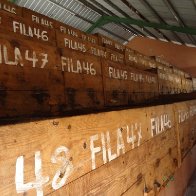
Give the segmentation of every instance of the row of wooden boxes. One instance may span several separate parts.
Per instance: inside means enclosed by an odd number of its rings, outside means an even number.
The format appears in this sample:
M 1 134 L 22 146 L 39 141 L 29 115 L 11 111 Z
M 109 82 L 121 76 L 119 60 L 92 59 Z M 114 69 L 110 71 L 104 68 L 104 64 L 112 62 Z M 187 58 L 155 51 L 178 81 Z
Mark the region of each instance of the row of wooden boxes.
M 176 73 L 170 68 L 152 59 L 140 54 L 118 43 L 111 39 L 101 35 L 89 35 L 81 31 L 69 26 L 53 20 L 47 17 L 27 9 L 19 7 L 6 1 L 1 1 L 0 22 L 0 91 L 1 95 L 0 100 L 0 117 L 21 116 L 47 114 L 57 114 L 75 110 L 88 109 L 101 109 L 105 107 L 124 106 L 152 101 L 157 98 L 161 94 L 170 94 L 191 91 L 191 80 L 185 78 Z
M 105 106 L 120 106 L 143 102 L 144 100 L 148 100 L 158 95 L 157 77 L 156 74 L 140 70 L 106 60 L 85 52 L 85 53 L 73 50 L 60 48 L 56 49 L 52 47 L 26 40 L 12 38 L 8 35 L 0 34 L 0 60 L 1 64 L 0 69 L 0 89 L 1 95 L 0 99 L 1 115 L 7 117 L 11 115 L 15 116 L 19 115 L 36 115 L 44 112 L 44 114 L 49 112 L 56 113 L 73 110 L 89 108 L 101 109 Z
M 92 53 L 97 56 L 101 56 L 113 61 L 132 66 L 134 66 L 139 69 L 157 68 L 163 70 L 167 72 L 171 72 L 183 78 L 188 74 L 183 71 L 173 67 L 168 63 L 157 57 L 152 58 L 135 51 L 130 48 L 123 45 L 107 37 L 100 34 L 90 35 L 77 29 L 43 15 L 28 9 L 20 7 L 9 2 L 5 0 L 1 0 L 0 5 L 2 22 L 1 23 L 3 27 L 3 31 L 7 30 L 21 35 L 26 36 L 31 39 L 36 40 L 42 41 L 46 44 L 55 45 L 53 46 L 62 47 L 62 42 L 68 42 L 66 44 L 75 49 L 76 46 L 69 42 L 68 41 L 69 38 L 65 37 L 66 34 L 74 38 L 77 38 L 82 41 L 101 46 L 98 50 L 92 50 Z M 77 50 L 84 50 L 82 47 Z M 7 17 L 5 13 L 9 13 Z M 169 68 L 172 71 L 168 71 Z M 10 13 L 13 14 L 11 17 Z

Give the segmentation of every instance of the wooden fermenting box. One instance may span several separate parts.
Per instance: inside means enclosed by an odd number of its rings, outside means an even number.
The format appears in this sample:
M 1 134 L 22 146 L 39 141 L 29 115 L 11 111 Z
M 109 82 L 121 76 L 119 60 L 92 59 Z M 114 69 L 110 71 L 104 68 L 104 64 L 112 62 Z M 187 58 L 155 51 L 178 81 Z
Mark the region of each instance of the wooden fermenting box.
M 185 72 L 177 68 L 172 66 L 173 70 L 173 73 L 181 77 L 185 77 Z
M 116 51 L 106 48 L 106 50 L 107 60 L 112 61 L 118 64 L 123 64 L 121 65 L 125 64 L 125 56 L 122 54 Z
M 166 67 L 171 67 L 172 65 L 168 62 L 161 58 L 157 56 L 155 56 L 155 60 L 163 65 L 168 66 Z
M 185 93 L 189 93 L 193 92 L 193 83 L 192 79 L 181 78 L 183 79 L 181 79 L 182 83 L 182 92 Z
M 105 105 L 108 106 L 115 106 L 128 105 L 129 94 L 129 90 L 128 71 L 128 67 L 125 66 L 108 60 L 102 60 L 103 80 L 103 84 L 105 99 Z
M 75 38 L 82 39 L 80 40 L 87 42 L 88 44 L 88 42 L 92 44 L 97 44 L 98 46 L 98 40 L 97 36 L 89 34 L 86 33 L 80 30 L 70 26 L 57 21 L 55 23 L 55 27 L 57 30 L 57 32 L 60 32 L 65 35 L 71 36 Z M 58 37 L 59 33 L 57 36 Z
M 103 61 L 102 60 L 103 80 L 103 84 L 105 96 L 105 105 L 108 106 L 117 105 L 115 106 L 126 105 L 132 105 L 147 102 L 145 101 L 154 100 L 158 95 L 158 84 L 157 75 L 152 73 L 132 68 L 128 66 L 117 64 L 111 61 L 105 61 L 107 60 Z
M 20 16 L 22 16 L 22 8 L 14 4 L 9 2 L 10 1 L 5 0 L 1 0 L 0 3 L 0 10 L 5 11 L 3 12 L 8 12 L 15 15 Z
M 27 19 L 21 17 L 17 15 L 14 15 L 10 13 L 0 10 L 0 19 L 1 17 L 0 26 L 0 33 L 3 34 L 7 34 L 11 36 L 18 37 L 23 39 L 32 40 L 36 42 L 41 42 L 44 44 L 49 45 L 56 46 L 56 44 L 55 31 L 53 30 L 38 24 L 35 24 Z
M 29 23 L 33 23 L 41 25 L 48 28 L 54 29 L 55 27 L 56 20 L 55 20 L 44 15 L 31 10 L 26 8 L 22 8 L 22 17 L 29 21 Z
M 101 64 L 101 60 L 97 57 L 89 54 L 67 49 L 59 49 L 60 61 L 57 65 L 60 65 L 64 76 L 64 84 L 65 90 L 64 90 L 66 101 L 66 105 L 65 110 L 73 110 L 89 108 L 91 110 L 103 108 L 103 99 L 104 101 L 103 94 L 102 79 Z
M 166 186 L 173 176 L 177 168 L 196 142 L 196 100 L 172 104 L 122 110 L 121 106 L 139 105 L 154 100 L 160 94 L 171 94 L 177 92 L 182 77 L 181 89 L 187 92 L 191 92 L 191 80 L 181 76 L 179 72 L 171 72 L 171 67 L 132 51 L 130 49 L 125 51 L 125 47 L 111 39 L 100 35 L 89 35 L 74 28 L 24 8 L 22 13 L 21 8 L 1 0 L 0 46 L 0 183 L 0 195 L 6 196 L 23 195 L 78 195 L 129 195 L 142 196 L 146 193 L 157 195 L 159 190 Z M 96 111 L 96 114 L 66 117 L 65 114 L 75 114 L 79 111 Z M 109 108 L 113 110 L 117 105 L 121 110 L 109 112 L 97 112 L 97 110 Z M 140 69 L 157 68 L 153 74 Z M 153 189 L 159 185 L 160 189 Z M 53 117 L 60 114 L 62 117 Z
M 177 94 L 182 93 L 182 78 L 177 74 L 173 74 L 173 80 L 174 78 L 173 83 L 173 88 L 174 94 Z
M 177 132 L 177 137 L 179 149 L 178 153 L 179 165 L 179 167 L 181 163 L 184 159 L 187 154 L 196 143 L 196 128 L 195 130 L 196 124 L 195 118 L 196 112 L 196 101 L 186 101 L 188 102 L 178 103 L 174 104 L 175 109 L 175 113 Z
M 112 50 L 114 50 L 120 53 L 124 54 L 125 50 L 125 46 L 118 42 L 110 38 L 105 36 L 98 33 L 96 34 L 95 34 L 98 38 L 99 45 L 103 46 L 104 47 L 108 48 Z
M 136 54 L 136 51 L 133 50 L 127 47 L 126 46 L 125 53 L 125 63 L 130 66 L 133 67 L 138 67 L 139 69 L 138 64 L 138 58 Z
M 166 71 L 161 67 L 163 69 L 160 69 L 160 67 L 156 69 L 151 69 L 147 70 L 153 73 L 156 73 L 158 78 L 158 91 L 160 95 L 166 94 L 170 95 L 168 94 L 174 94 L 174 81 L 173 83 L 174 79 L 172 73 Z
M 86 54 L 90 54 L 94 56 L 106 59 L 107 58 L 107 54 L 105 48 L 95 44 L 92 44 L 88 42 L 82 40 L 82 39 L 74 37 L 70 35 L 66 34 L 63 33 L 58 30 L 56 30 L 57 43 L 57 47 L 64 49 L 67 49 L 76 51 L 81 52 Z
M 154 196 L 169 183 L 174 178 L 174 174 L 180 164 L 182 159 L 191 148 L 196 140 L 195 126 L 196 111 L 195 113 L 196 101 L 189 101 L 174 104 L 109 112 L 87 115 L 42 120 L 1 126 L 0 155 L 4 159 L 0 159 L 0 180 L 5 185 L 0 187 L 0 194 L 5 196 L 22 194 L 37 195 L 89 195 L 93 194 L 100 195 L 131 195 L 143 196 L 145 191 Z M 155 186 L 159 186 L 156 190 Z
M 58 59 L 56 49 L 52 47 L 47 45 L 43 45 L 37 42 L 17 38 L 17 39 L 10 37 L 11 36 L 1 34 L 0 37 L 1 42 L 0 47 L 0 73 L 1 77 L 0 86 L 1 97 L 0 105 L 1 109 L 0 116 L 3 117 L 28 116 L 38 116 L 46 114 L 52 115 L 56 114 L 64 103 L 63 93 L 64 91 L 63 76 L 61 72 L 57 70 L 56 63 Z
M 156 62 L 153 58 L 153 57 L 146 56 L 142 54 L 138 53 L 137 52 L 138 62 L 138 66 L 142 68 L 143 67 L 144 67 L 143 69 L 157 68 L 157 66 Z
M 126 46 L 125 55 L 125 60 L 126 64 L 136 68 L 138 69 L 142 69 L 143 70 L 153 68 L 157 68 L 156 61 L 155 62 L 154 58 L 145 56 L 127 47 Z
M 57 38 L 57 46 L 61 49 L 58 49 L 60 57 L 60 63 L 56 63 L 61 66 L 61 69 L 64 73 L 64 79 L 66 103 L 66 110 L 91 109 L 91 110 L 103 108 L 104 104 L 102 78 L 101 62 L 101 58 L 106 58 L 106 53 L 105 49 L 95 44 L 91 44 L 89 41 L 84 41 L 80 38 L 76 38 L 63 32 L 56 30 Z

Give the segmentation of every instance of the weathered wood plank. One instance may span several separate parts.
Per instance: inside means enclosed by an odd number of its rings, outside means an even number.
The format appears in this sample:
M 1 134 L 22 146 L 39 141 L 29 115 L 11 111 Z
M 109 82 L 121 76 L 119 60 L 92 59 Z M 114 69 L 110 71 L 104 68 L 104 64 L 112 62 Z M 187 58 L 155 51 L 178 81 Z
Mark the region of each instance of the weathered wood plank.
M 125 59 L 124 55 L 116 51 L 106 48 L 107 58 L 107 59 L 116 63 L 119 63 L 123 65 L 125 64 Z
M 4 34 L 0 34 L 0 64 L 3 65 L 9 65 L 15 67 L 21 68 L 22 67 L 27 67 L 43 69 L 57 69 L 57 65 L 58 57 L 57 52 L 55 47 L 44 45 L 38 42 L 23 39 L 20 37 L 16 35 L 14 37 Z
M 37 114 L 42 115 L 47 113 L 49 116 L 49 112 L 54 110 L 59 112 L 62 111 L 61 106 L 65 105 L 64 90 L 64 80 L 61 71 L 57 71 L 57 52 L 55 48 L 49 46 L 45 46 L 31 41 L 12 38 L 8 36 L 0 34 L 0 39 L 1 43 L 0 48 L 0 76 L 1 80 L 0 85 L 1 95 L 1 117 L 11 117 L 25 115 L 29 116 Z M 41 108 L 41 104 L 46 105 Z M 51 112 L 50 114 L 52 115 L 55 113 Z
M 142 178 L 142 183 L 140 180 L 134 184 L 127 190 L 121 195 L 126 196 L 151 196 L 149 195 L 145 195 L 144 192 L 144 184 L 145 184 L 143 179 Z
M 43 91 L 39 90 L 41 91 L 0 91 L 1 95 L 0 100 L 0 114 L 1 118 L 21 117 L 40 116 L 48 114 L 50 111 L 50 107 L 48 103 L 49 101 L 49 92 L 47 91 Z
M 1 18 L 0 25 L 0 33 L 3 34 L 8 34 L 13 37 L 13 36 L 17 35 L 19 37 L 23 39 L 29 40 L 33 40 L 35 42 L 41 42 L 47 45 L 51 45 L 56 46 L 56 44 L 55 31 L 46 27 L 44 27 L 41 25 L 35 24 L 31 22 L 30 22 L 26 19 L 19 16 L 14 16 L 13 14 L 6 12 L 0 10 L 0 20 Z
M 136 195 L 137 193 L 143 195 L 145 185 L 148 189 L 152 189 L 154 184 L 155 180 L 160 182 L 160 185 L 165 185 L 166 180 L 172 175 L 177 167 L 174 160 L 177 157 L 176 138 L 174 127 L 173 128 L 160 133 L 155 137 L 147 141 L 137 148 L 133 150 L 126 152 L 125 154 L 111 162 L 106 164 L 91 172 L 70 183 L 64 187 L 52 193 L 52 195 L 60 195 L 64 194 L 69 195 L 115 195 L 117 196 L 122 194 L 126 195 L 131 192 Z M 162 110 L 158 106 L 156 109 Z M 75 189 L 76 185 L 79 188 Z
M 96 34 L 94 34 L 98 37 L 99 45 L 100 45 L 104 47 L 108 48 L 112 50 L 115 50 L 120 53 L 124 54 L 125 48 L 125 46 L 118 42 L 110 38 L 105 36 L 98 33 Z
M 176 120 L 177 118 L 176 127 L 176 132 L 178 139 L 178 150 L 179 162 L 181 163 L 185 157 L 188 151 L 190 151 L 190 150 L 195 143 L 196 141 L 196 128 L 195 130 L 196 124 L 195 120 L 196 110 L 196 102 L 194 101 L 186 101 L 188 102 L 178 103 L 174 104 L 175 116 Z
M 95 169 L 101 167 L 107 163 L 111 164 L 111 168 L 118 168 L 118 164 L 112 164 L 117 157 L 121 161 L 120 156 L 124 156 L 123 160 L 128 164 L 129 169 L 122 172 L 120 171 L 125 168 L 119 168 L 119 176 L 117 181 L 113 181 L 114 178 L 109 178 L 111 185 L 108 189 L 108 195 L 113 189 L 118 190 L 119 186 L 115 185 L 120 183 L 124 176 L 129 175 L 131 161 L 126 162 L 126 156 L 130 156 L 130 159 L 138 159 L 132 157 L 132 151 L 136 146 L 139 151 L 143 149 L 146 154 L 147 158 L 141 153 L 133 155 L 140 157 L 142 161 L 141 167 L 145 169 L 143 163 L 145 159 L 153 169 L 153 164 L 156 163 L 158 158 L 160 159 L 170 152 L 168 163 L 168 168 L 170 168 L 171 158 L 175 156 L 173 149 L 175 146 L 174 116 L 172 116 L 172 105 L 161 106 L 104 113 L 72 117 L 44 120 L 29 122 L 14 125 L 0 126 L 0 180 L 5 185 L 0 188 L 0 192 L 4 195 L 16 195 L 16 189 L 20 192 L 28 192 L 28 194 L 35 194 L 35 190 L 44 190 L 44 194 L 48 194 L 68 183 L 74 181 L 84 175 L 94 170 L 96 182 L 99 181 Z M 128 177 L 128 182 L 120 191 L 125 192 L 132 184 L 138 180 L 138 165 L 134 164 L 136 173 L 134 174 L 136 179 Z M 31 181 L 35 186 L 28 188 L 22 187 L 23 180 L 19 171 L 23 173 L 24 168 L 25 183 Z M 49 177 L 35 185 L 35 161 L 37 170 L 37 178 L 42 176 Z M 42 160 L 42 174 L 39 166 L 40 160 Z M 100 190 L 95 184 L 95 192 Z M 60 167 L 59 172 L 54 179 L 55 174 Z M 92 187 L 88 189 L 93 193 Z M 60 176 L 59 182 L 55 181 Z M 105 173 L 101 171 L 103 177 Z M 62 167 L 62 163 L 66 164 Z M 107 168 L 106 164 L 103 168 Z M 151 185 L 153 180 L 150 180 Z M 23 166 L 23 160 L 25 161 Z
M 69 149 L 70 167 L 73 163 L 73 169 L 72 173 L 68 172 L 69 179 L 65 182 L 70 182 L 94 169 L 99 167 L 105 163 L 111 161 L 125 152 L 130 150 L 148 139 L 149 135 L 145 124 L 145 109 L 138 109 L 133 111 L 133 110 L 118 112 L 112 112 L 99 114 L 58 119 L 32 122 L 15 125 L 3 126 L 1 127 L 0 138 L 1 147 L 0 151 L 1 155 L 0 162 L 0 172 L 1 176 L 0 179 L 4 182 L 5 186 L 0 188 L 0 192 L 2 192 L 6 195 L 15 195 L 16 193 L 14 177 L 15 175 L 15 167 L 17 158 L 24 155 L 25 165 L 25 182 L 34 181 L 34 153 L 40 151 L 43 162 L 43 166 L 42 170 L 43 176 L 50 176 L 50 181 L 44 187 L 44 193 L 46 194 L 52 192 L 51 182 L 57 170 L 61 163 L 55 164 L 50 161 L 51 157 L 55 150 L 61 146 L 65 146 Z M 133 140 L 131 143 L 131 139 L 127 141 L 127 132 L 131 135 L 130 130 L 133 130 Z M 106 148 L 106 152 L 102 146 L 101 137 L 104 136 L 107 147 Z M 117 146 L 117 141 L 121 141 L 123 138 L 125 147 Z M 102 152 L 96 153 L 93 149 L 100 146 Z M 120 130 L 121 126 L 123 130 L 122 137 Z M 122 117 L 121 121 L 119 123 L 119 115 Z M 129 132 L 127 126 L 131 126 Z M 9 170 L 9 176 L 5 172 Z M 138 135 L 142 133 L 142 138 Z M 18 167 L 22 167 L 21 163 Z M 102 154 L 107 153 L 106 156 Z
M 119 64 L 115 63 L 111 61 L 104 61 L 106 60 L 102 61 L 103 79 L 103 85 L 105 96 L 105 105 L 108 106 L 113 106 L 118 105 L 116 106 L 124 105 L 128 105 L 129 95 L 129 89 L 128 74 L 127 67 L 125 67 Z
M 20 16 L 22 16 L 22 8 L 14 4 L 9 2 L 10 1 L 5 0 L 1 0 L 0 3 L 0 10 L 4 10 L 2 11 L 8 12 L 15 15 Z
M 52 115 L 60 113 L 65 110 L 64 83 L 63 72 L 56 70 L 61 66 L 56 66 L 59 61 L 59 57 L 57 51 L 54 47 L 43 45 L 37 42 L 31 42 L 33 41 L 19 39 L 18 37 L 12 38 L 10 36 L 1 34 L 0 37 L 0 74 L 1 82 L 0 80 L 1 102 L 1 117 L 11 117 L 22 116 L 41 115 L 45 114 Z M 40 105 L 43 104 L 43 107 Z
M 105 58 L 103 59 L 107 58 L 107 54 L 105 48 L 95 44 L 90 43 L 77 37 L 71 36 L 72 35 L 62 33 L 57 30 L 56 29 L 57 46 L 62 49 L 71 49 L 71 50 L 80 52 L 84 53 L 91 54 L 98 57 Z
M 54 27 L 55 29 L 55 22 L 56 22 L 55 20 L 44 15 L 31 10 L 24 7 L 22 9 L 22 17 L 29 21 L 31 23 L 39 24 L 45 27 L 53 29 Z
M 144 70 L 152 68 L 157 68 L 157 64 L 155 60 L 151 57 L 148 57 L 144 55 L 140 54 L 140 53 L 128 48 L 126 48 L 125 53 L 125 60 L 126 64 L 132 67 L 138 68 L 139 69 Z
M 64 195 L 62 194 L 71 195 L 76 195 L 80 196 L 85 195 L 112 195 L 116 196 L 121 195 L 124 193 L 132 186 L 137 189 L 139 187 L 141 192 L 143 192 L 144 186 L 143 173 L 141 173 L 143 164 L 145 163 L 146 151 L 147 144 L 144 144 L 137 148 L 131 151 L 109 163 L 89 173 L 70 183 L 66 186 L 52 193 L 51 195 Z M 77 185 L 77 189 L 75 188 Z
M 65 24 L 57 21 L 55 23 L 55 27 L 57 30 L 57 32 L 55 32 L 59 35 L 57 37 L 61 34 L 65 36 L 67 35 L 80 40 L 88 43 L 95 44 L 97 45 L 98 44 L 98 40 L 97 36 L 89 34 L 86 33 L 80 30 Z
M 66 99 L 66 110 L 83 109 L 87 108 L 96 109 L 101 109 L 104 105 L 102 81 L 102 77 L 101 62 L 99 58 L 95 56 L 81 53 L 82 52 L 73 51 L 66 49 L 61 49 L 61 63 L 64 76 L 65 95 Z
M 6 66 L 1 66 L 0 70 L 1 72 L 0 76 L 2 80 L 0 83 L 0 91 L 1 95 L 0 100 L 0 106 L 1 110 L 0 115 L 1 117 L 6 118 L 10 117 L 33 116 L 54 115 L 59 114 L 65 111 L 64 82 L 63 75 L 60 71 L 56 70 L 44 70 L 42 69 L 39 71 L 33 68 L 21 68 L 13 67 L 8 65 Z
M 158 94 L 158 82 L 156 74 L 151 73 L 136 69 L 132 68 L 128 66 L 122 65 L 108 61 L 102 60 L 103 80 L 103 84 L 105 95 L 105 104 L 109 106 L 114 105 L 126 105 L 130 104 L 143 103 L 146 101 L 154 98 L 155 99 Z

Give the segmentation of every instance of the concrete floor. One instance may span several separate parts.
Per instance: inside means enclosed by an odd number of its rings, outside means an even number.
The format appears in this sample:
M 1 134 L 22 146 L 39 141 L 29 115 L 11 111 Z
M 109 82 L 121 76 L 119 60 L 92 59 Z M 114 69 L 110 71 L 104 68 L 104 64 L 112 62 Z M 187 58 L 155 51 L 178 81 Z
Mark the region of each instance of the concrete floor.
M 187 188 L 184 196 L 196 196 L 196 170 L 193 175 L 194 176 L 192 176 Z

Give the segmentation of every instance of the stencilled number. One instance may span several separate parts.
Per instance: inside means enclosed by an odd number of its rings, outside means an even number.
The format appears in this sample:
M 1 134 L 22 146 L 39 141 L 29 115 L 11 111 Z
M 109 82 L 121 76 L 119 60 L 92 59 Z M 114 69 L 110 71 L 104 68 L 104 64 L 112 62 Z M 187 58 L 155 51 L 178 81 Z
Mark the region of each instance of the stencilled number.
M 42 164 L 41 155 L 40 151 L 36 151 L 38 152 L 35 152 L 35 181 L 24 183 L 24 156 L 21 156 L 17 158 L 16 163 L 15 178 L 16 192 L 19 193 L 24 193 L 30 190 L 35 189 L 36 189 L 36 192 L 37 196 L 42 196 L 44 195 L 43 188 L 44 185 L 49 184 L 49 180 L 50 180 L 49 176 L 44 176 L 43 178 L 42 171 Z M 52 187 L 55 191 L 56 190 L 62 187 L 66 182 L 68 178 L 73 170 L 73 165 L 71 159 L 70 161 L 69 149 L 63 146 L 61 146 L 56 149 L 54 153 L 51 157 L 51 162 L 55 164 L 60 163 L 61 167 L 57 170 L 52 180 Z
M 25 53 L 25 58 L 27 61 L 31 61 L 33 64 L 33 66 L 31 67 L 35 68 L 36 66 L 37 61 L 38 62 L 37 56 L 35 52 L 36 51 L 33 51 L 32 56 L 33 57 L 30 57 L 29 52 L 29 51 L 28 49 Z
M 40 68 L 43 68 L 41 69 L 45 68 L 45 67 L 48 62 L 48 54 L 44 53 L 42 53 L 39 55 L 43 57 L 42 60 L 42 64 Z
M 51 158 L 51 162 L 54 163 L 60 162 L 62 163 L 62 167 L 58 169 L 53 179 L 52 184 L 53 189 L 56 190 L 60 188 L 65 184 L 73 169 L 73 166 L 71 161 L 70 160 L 69 153 L 69 149 L 63 146 L 61 146 L 56 149 L 54 154 Z M 64 156 L 60 156 L 63 152 Z M 61 180 L 58 179 L 61 178 Z
M 32 62 L 32 67 L 34 68 L 38 66 L 36 66 L 38 62 L 39 61 L 35 52 L 34 50 L 32 53 L 32 57 L 30 57 L 29 50 L 27 50 L 25 54 L 25 59 L 28 61 Z M 41 69 L 45 68 L 45 67 L 48 62 L 48 54 L 44 53 L 40 53 L 41 60 L 42 62 L 40 66 Z
M 47 183 L 49 181 L 49 177 L 48 176 L 44 177 L 42 175 L 42 163 L 41 158 L 40 151 L 37 151 L 35 154 L 35 177 L 36 177 L 35 181 L 26 183 L 24 185 L 24 156 L 21 156 L 17 158 L 16 165 L 16 170 L 15 179 L 16 189 L 17 193 L 24 193 L 32 189 L 36 189 L 37 195 L 38 196 L 43 196 L 43 185 Z

